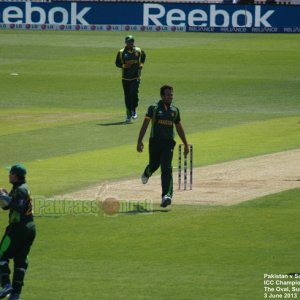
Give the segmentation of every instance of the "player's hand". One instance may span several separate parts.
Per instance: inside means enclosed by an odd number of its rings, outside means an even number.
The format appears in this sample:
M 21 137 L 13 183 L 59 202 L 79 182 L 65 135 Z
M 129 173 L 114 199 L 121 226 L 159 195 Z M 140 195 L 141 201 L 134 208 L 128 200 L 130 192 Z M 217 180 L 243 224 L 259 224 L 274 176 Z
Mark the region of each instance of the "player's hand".
M 142 142 L 138 142 L 137 147 L 137 151 L 139 152 L 143 152 L 144 144 Z
M 8 206 L 9 204 L 7 200 L 8 200 L 7 198 L 8 194 L 7 190 L 3 188 L 0 188 L 0 208 L 4 209 L 8 209 Z
M 185 145 L 184 148 L 184 156 L 186 157 L 189 153 L 189 149 L 188 145 Z
M 6 189 L 2 188 L 0 188 L 0 195 L 4 195 L 7 196 L 8 195 L 8 191 Z

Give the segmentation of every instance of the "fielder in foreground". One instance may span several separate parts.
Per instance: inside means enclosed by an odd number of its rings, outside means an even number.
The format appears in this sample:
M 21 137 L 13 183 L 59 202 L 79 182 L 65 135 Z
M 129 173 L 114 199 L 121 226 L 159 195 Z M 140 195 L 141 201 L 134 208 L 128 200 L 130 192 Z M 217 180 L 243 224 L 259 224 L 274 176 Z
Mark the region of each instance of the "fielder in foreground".
M 28 265 L 27 257 L 36 234 L 35 225 L 33 221 L 32 206 L 30 195 L 25 178 L 26 174 L 26 170 L 24 166 L 18 164 L 11 167 L 9 175 L 9 182 L 13 185 L 12 189 L 9 193 L 4 189 L 0 189 L 0 204 L 3 210 L 9 210 L 9 224 L 6 229 L 0 245 L 0 275 L 2 288 L 0 291 L 0 298 L 4 298 L 8 295 L 10 300 L 19 300 L 24 280 L 25 275 Z M 12 284 L 11 285 L 10 276 L 9 259 L 14 259 L 14 268 Z
M 189 150 L 188 145 L 183 128 L 181 124 L 180 113 L 178 108 L 172 105 L 173 95 L 173 86 L 165 85 L 160 88 L 161 101 L 149 107 L 139 134 L 137 145 L 137 151 L 142 153 L 144 146 L 142 141 L 151 119 L 152 123 L 151 133 L 149 143 L 149 162 L 142 175 L 141 179 L 143 184 L 147 183 L 149 178 L 158 168 L 160 165 L 161 169 L 162 199 L 161 207 L 166 207 L 171 204 L 173 193 L 172 161 L 173 157 L 173 150 L 176 143 L 174 140 L 174 125 L 175 123 L 176 130 L 184 145 L 184 156 L 188 156 Z

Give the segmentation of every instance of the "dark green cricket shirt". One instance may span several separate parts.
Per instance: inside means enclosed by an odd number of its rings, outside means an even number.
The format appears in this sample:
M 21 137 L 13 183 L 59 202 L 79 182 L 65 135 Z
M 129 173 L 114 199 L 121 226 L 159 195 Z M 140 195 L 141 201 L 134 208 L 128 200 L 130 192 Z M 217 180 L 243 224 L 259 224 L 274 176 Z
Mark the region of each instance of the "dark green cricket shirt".
M 180 113 L 178 108 L 171 104 L 170 106 L 165 105 L 161 99 L 159 102 L 155 104 L 150 106 L 146 114 L 146 118 L 150 118 L 152 121 L 151 138 L 155 138 L 161 140 L 165 140 L 174 139 L 175 134 L 174 133 L 174 124 L 178 124 L 181 120 L 180 117 Z
M 22 222 L 29 222 L 33 221 L 32 207 L 32 203 L 29 190 L 28 191 L 28 187 L 26 183 L 22 183 L 14 186 L 13 187 L 9 194 L 12 200 L 11 201 L 9 205 L 10 212 L 9 215 L 9 223 L 12 224 Z

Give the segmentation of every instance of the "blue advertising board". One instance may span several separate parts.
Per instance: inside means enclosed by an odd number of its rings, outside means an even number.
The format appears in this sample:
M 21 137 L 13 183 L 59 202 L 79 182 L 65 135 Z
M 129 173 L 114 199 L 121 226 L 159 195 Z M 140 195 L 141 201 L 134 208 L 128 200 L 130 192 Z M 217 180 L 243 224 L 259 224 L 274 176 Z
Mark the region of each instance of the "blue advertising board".
M 46 3 L 24 2 L 0 2 L 0 23 L 2 28 L 14 28 L 41 29 L 60 29 L 113 30 L 123 30 L 126 25 L 125 30 L 174 30 L 188 31 L 231 32 L 300 32 L 300 6 L 258 5 L 233 5 L 211 4 L 168 3 L 98 2 L 62 2 Z

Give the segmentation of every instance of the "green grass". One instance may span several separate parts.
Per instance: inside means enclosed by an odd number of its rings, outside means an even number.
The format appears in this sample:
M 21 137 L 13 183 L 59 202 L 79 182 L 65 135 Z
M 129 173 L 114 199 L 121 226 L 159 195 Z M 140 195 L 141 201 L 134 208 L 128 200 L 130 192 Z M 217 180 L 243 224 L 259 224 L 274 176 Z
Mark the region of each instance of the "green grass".
M 24 299 L 81 299 L 85 298 L 118 299 L 183 299 L 254 300 L 263 299 L 263 277 L 264 273 L 275 274 L 283 274 L 299 272 L 299 236 L 300 188 L 272 195 L 231 207 L 173 206 L 170 211 L 164 213 L 157 210 L 152 214 L 120 214 L 114 217 L 105 217 L 101 213 L 97 216 L 82 216 L 40 217 L 36 219 L 38 235 L 30 256 L 30 266 L 24 290 Z M 1 213 L 1 226 L 5 224 L 5 213 Z
M 145 49 L 147 56 L 140 92 L 139 120 L 131 126 L 113 125 L 123 120 L 125 115 L 119 70 L 114 65 L 116 53 L 123 45 L 124 33 L 0 31 L 0 68 L 0 133 L 2 145 L 0 149 L 0 184 L 4 185 L 6 177 L 4 167 L 16 162 L 24 162 L 29 168 L 31 187 L 35 193 L 47 195 L 88 185 L 100 180 L 137 176 L 145 166 L 147 155 L 136 155 L 135 145 L 142 118 L 148 106 L 158 99 L 159 86 L 167 82 L 173 84 L 175 89 L 175 102 L 181 111 L 182 121 L 190 143 L 195 145 L 195 167 L 234 159 L 296 148 L 300 146 L 298 119 L 300 115 L 299 99 L 300 89 L 300 55 L 298 50 L 300 41 L 299 35 L 211 34 L 151 33 L 135 33 L 137 44 Z M 51 178 L 51 186 L 47 182 L 46 178 Z M 18 72 L 18 76 L 11 75 Z
M 35 194 L 49 196 L 58 193 L 75 190 L 83 186 L 91 185 L 98 182 L 125 177 L 134 177 L 141 172 L 143 166 L 147 163 L 148 155 L 135 154 L 135 145 L 131 144 L 125 144 L 125 145 L 109 148 L 104 145 L 99 149 L 90 151 L 79 151 L 70 154 L 44 158 L 39 153 L 40 148 L 35 149 L 35 155 L 39 158 L 32 162 L 28 162 L 27 165 L 31 173 L 29 177 L 31 184 L 34 188 Z M 288 117 L 259 122 L 221 129 L 191 134 L 189 138 L 193 143 L 195 149 L 194 160 L 199 165 L 204 165 L 257 155 L 297 148 L 299 144 L 300 136 L 299 126 L 297 117 Z M 62 152 L 63 154 L 68 137 L 57 143 L 57 153 Z M 41 181 L 41 175 L 40 170 L 46 170 L 47 176 L 52 179 L 50 185 L 48 181 Z M 18 155 L 13 148 L 9 154 Z M 174 165 L 176 165 L 177 151 L 175 151 Z M 85 145 L 74 145 L 75 149 L 80 147 Z M 115 166 L 119 167 L 116 174 Z M 28 145 L 31 143 L 27 141 Z
M 49 197 L 58 193 L 76 190 L 94 183 L 112 179 L 137 177 L 147 162 L 148 153 L 136 154 L 135 145 L 143 114 L 149 105 L 158 100 L 159 88 L 164 83 L 174 84 L 175 104 L 180 108 L 182 120 L 189 142 L 194 145 L 194 166 L 201 166 L 258 155 L 300 148 L 300 122 L 300 66 L 300 35 L 233 34 L 135 33 L 137 44 L 146 50 L 147 56 L 140 92 L 139 120 L 128 126 L 116 124 L 124 119 L 125 113 L 119 71 L 114 65 L 116 53 L 122 46 L 125 33 L 103 32 L 52 32 L 10 31 L 0 31 L 0 186 L 8 186 L 5 167 L 15 162 L 23 162 L 29 169 L 28 181 L 33 194 Z M 38 236 L 30 255 L 31 266 L 27 275 L 23 299 L 40 299 L 155 299 L 254 300 L 263 299 L 263 274 L 299 272 L 299 226 L 300 190 L 296 189 L 230 207 L 188 206 L 174 205 L 169 212 L 162 213 L 156 206 L 154 214 L 133 214 L 121 213 L 116 217 L 72 215 L 36 217 Z M 1 211 L 0 226 L 5 227 L 7 216 Z

